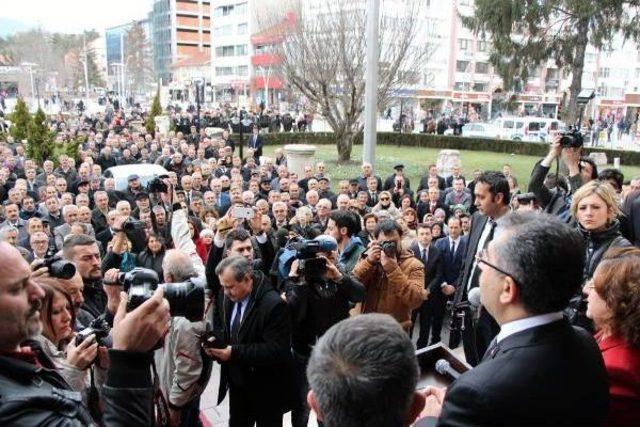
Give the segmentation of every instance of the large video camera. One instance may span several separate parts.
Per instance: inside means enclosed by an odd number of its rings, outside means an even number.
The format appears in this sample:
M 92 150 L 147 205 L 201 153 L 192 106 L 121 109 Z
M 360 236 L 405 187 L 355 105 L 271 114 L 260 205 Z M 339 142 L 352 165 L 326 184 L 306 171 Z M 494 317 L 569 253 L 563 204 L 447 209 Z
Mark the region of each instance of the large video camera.
M 572 129 L 567 131 L 558 133 L 561 136 L 560 143 L 563 148 L 579 148 L 583 146 L 584 142 L 583 136 L 578 129 Z
M 152 297 L 156 289 L 161 285 L 164 289 L 164 297 L 168 300 L 170 307 L 170 314 L 174 317 L 184 317 L 193 322 L 202 320 L 204 315 L 204 285 L 191 279 L 180 283 L 168 283 L 160 284 L 158 274 L 153 270 L 142 268 L 134 268 L 132 271 L 118 274 L 118 283 L 124 286 L 125 290 L 128 294 L 127 309 L 128 313 L 136 308 Z
M 68 280 L 74 277 L 76 273 L 76 268 L 74 264 L 66 260 L 50 251 L 46 255 L 43 261 L 42 267 L 47 267 L 49 275 L 56 278 L 61 279 Z
M 299 260 L 299 271 L 308 283 L 314 283 L 321 282 L 327 270 L 326 259 L 317 257 L 317 254 L 323 252 L 330 252 L 337 249 L 337 245 L 329 240 L 312 240 L 296 239 L 289 242 L 288 248 L 295 250 L 295 258 Z

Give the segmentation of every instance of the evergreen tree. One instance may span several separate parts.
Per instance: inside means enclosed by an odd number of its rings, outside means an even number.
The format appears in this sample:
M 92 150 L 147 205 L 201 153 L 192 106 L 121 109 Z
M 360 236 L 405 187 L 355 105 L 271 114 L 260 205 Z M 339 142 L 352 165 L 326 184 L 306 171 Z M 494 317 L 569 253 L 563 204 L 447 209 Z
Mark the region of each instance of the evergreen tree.
M 126 67 L 128 79 L 131 86 L 132 92 L 135 91 L 142 93 L 146 93 L 146 87 L 151 80 L 153 75 L 150 46 L 145 34 L 143 26 L 138 22 L 134 22 L 125 35 L 124 60 Z
M 26 154 L 28 158 L 34 159 L 39 165 L 45 160 L 51 158 L 54 153 L 53 134 L 47 124 L 47 119 L 45 114 L 40 107 L 29 124 L 28 129 L 28 141 Z
M 9 118 L 12 124 L 10 129 L 10 133 L 16 141 L 21 141 L 28 138 L 28 130 L 31 123 L 32 119 L 27 106 L 23 99 L 20 97 L 17 101 L 14 111 Z
M 145 125 L 147 132 L 155 136 L 156 123 L 155 122 L 155 117 L 162 114 L 162 109 L 160 101 L 160 88 L 158 87 L 157 91 L 152 103 L 151 109 L 147 118 Z
M 482 37 L 486 37 L 491 42 L 490 61 L 503 80 L 505 91 L 524 87 L 531 72 L 551 60 L 555 62 L 562 74 L 572 76 L 569 90 L 568 115 L 562 119 L 572 124 L 577 118 L 576 98 L 581 90 L 586 48 L 590 44 L 597 48 L 605 47 L 617 32 L 625 29 L 620 17 L 624 15 L 625 2 L 617 0 L 604 0 L 595 2 L 584 0 L 542 0 L 538 1 L 518 0 L 476 0 L 474 14 L 466 17 L 461 17 L 463 24 Z

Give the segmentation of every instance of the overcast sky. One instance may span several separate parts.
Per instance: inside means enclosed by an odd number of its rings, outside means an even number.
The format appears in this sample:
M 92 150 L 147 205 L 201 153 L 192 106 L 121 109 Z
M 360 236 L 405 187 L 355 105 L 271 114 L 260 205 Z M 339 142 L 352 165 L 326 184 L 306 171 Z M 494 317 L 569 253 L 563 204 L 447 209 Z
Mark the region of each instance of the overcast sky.
M 6 0 L 0 0 L 0 22 L 4 18 L 17 21 L 30 27 L 40 26 L 46 30 L 54 32 L 79 32 L 85 29 L 95 29 L 100 32 L 106 28 L 146 17 L 154 0 L 16 0 L 12 1 Z

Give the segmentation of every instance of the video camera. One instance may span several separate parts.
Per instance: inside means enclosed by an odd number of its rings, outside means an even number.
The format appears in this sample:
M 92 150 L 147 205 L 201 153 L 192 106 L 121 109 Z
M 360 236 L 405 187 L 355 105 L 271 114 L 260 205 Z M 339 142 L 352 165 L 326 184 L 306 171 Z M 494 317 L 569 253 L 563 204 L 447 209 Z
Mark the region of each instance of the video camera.
M 51 251 L 47 253 L 45 258 L 44 258 L 42 266 L 48 268 L 48 272 L 50 276 L 60 279 L 68 280 L 74 277 L 76 273 L 76 268 L 74 264 L 64 259 L 61 256 L 53 254 Z
M 329 240 L 315 240 L 293 239 L 287 246 L 295 251 L 295 258 L 299 260 L 299 270 L 301 274 L 307 282 L 312 283 L 320 282 L 327 271 L 326 259 L 317 257 L 317 254 L 323 252 L 330 252 L 337 249 L 337 245 L 333 242 Z
M 122 227 L 123 231 L 128 232 L 130 232 L 136 230 L 141 230 L 145 229 L 147 225 L 144 221 L 140 221 L 135 219 L 131 217 L 129 217 L 123 222 Z
M 163 176 L 158 176 L 154 177 L 151 181 L 149 181 L 147 185 L 147 189 L 148 193 L 162 193 L 167 192 L 168 188 L 168 186 L 161 180 L 169 177 L 166 175 L 161 175 Z
M 118 283 L 124 286 L 125 291 L 128 293 L 127 312 L 132 311 L 152 297 L 156 289 L 161 285 L 164 289 L 164 297 L 168 300 L 170 307 L 170 314 L 174 317 L 184 317 L 193 322 L 202 320 L 204 313 L 204 285 L 193 281 L 192 279 L 179 283 L 168 283 L 160 284 L 158 274 L 153 270 L 142 268 L 135 268 L 127 273 L 119 273 L 118 278 Z

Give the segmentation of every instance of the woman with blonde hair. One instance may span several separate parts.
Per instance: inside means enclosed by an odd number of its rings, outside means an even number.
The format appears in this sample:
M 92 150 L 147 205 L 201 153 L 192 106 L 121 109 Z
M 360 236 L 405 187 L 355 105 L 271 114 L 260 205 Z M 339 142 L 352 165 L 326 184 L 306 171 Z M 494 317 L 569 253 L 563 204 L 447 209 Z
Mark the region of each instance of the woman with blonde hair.
M 628 247 L 632 244 L 620 234 L 620 223 L 617 218 L 620 212 L 618 206 L 616 192 L 610 184 L 599 180 L 593 180 L 579 188 L 574 194 L 571 207 L 571 212 L 578 224 L 578 229 L 585 240 L 586 246 L 586 260 L 583 278 L 585 282 L 591 278 L 604 253 L 611 247 Z
M 392 202 L 392 197 L 390 191 L 382 191 L 379 195 L 379 200 L 377 204 L 371 208 L 371 213 L 377 213 L 383 211 L 388 212 L 391 218 L 395 219 L 401 217 L 401 213 Z

